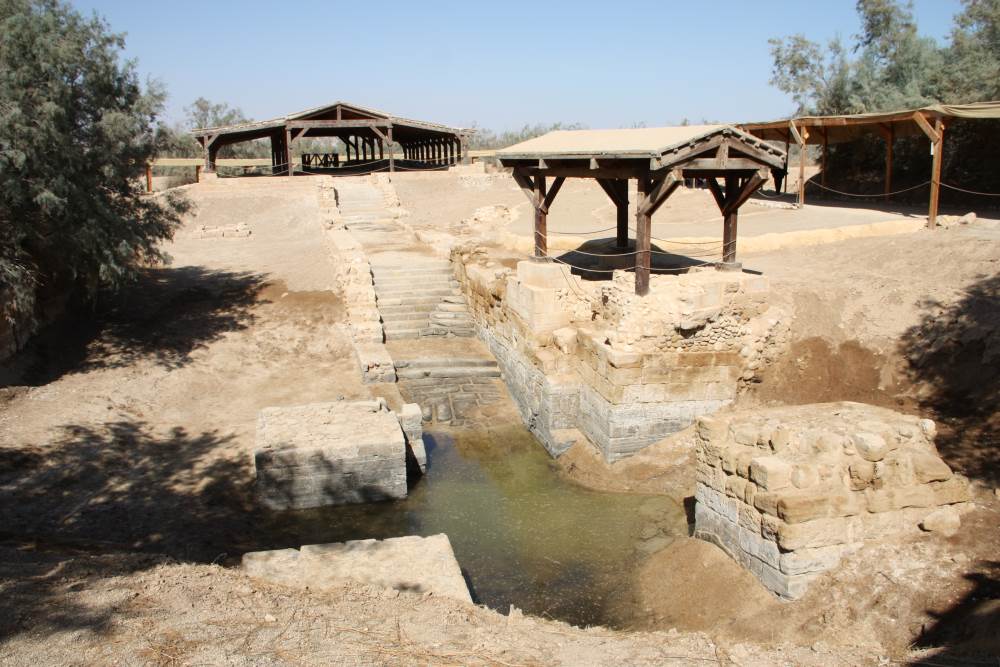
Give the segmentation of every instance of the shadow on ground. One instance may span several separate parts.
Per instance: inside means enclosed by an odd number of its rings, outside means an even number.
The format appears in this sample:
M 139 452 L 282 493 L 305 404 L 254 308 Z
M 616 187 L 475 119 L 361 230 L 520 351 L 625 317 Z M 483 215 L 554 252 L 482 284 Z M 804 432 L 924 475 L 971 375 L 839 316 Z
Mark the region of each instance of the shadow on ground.
M 164 368 L 175 369 L 190 363 L 193 352 L 229 332 L 247 328 L 254 321 L 253 308 L 267 284 L 263 275 L 257 273 L 221 271 L 194 266 L 189 267 L 149 269 L 143 272 L 137 281 L 118 292 L 101 294 L 92 309 L 68 315 L 38 333 L 9 369 L 0 374 L 0 384 L 42 386 L 68 373 L 113 367 L 124 367 L 148 358 Z
M 555 257 L 556 261 L 573 266 L 572 273 L 586 280 L 611 280 L 614 270 L 631 269 L 635 267 L 635 239 L 629 239 L 628 248 L 619 248 L 614 237 L 588 240 L 575 249 Z M 704 247 L 700 246 L 687 247 L 684 252 L 671 252 L 657 245 L 651 245 L 651 273 L 655 274 L 660 273 L 673 274 L 686 272 L 690 268 L 713 262 L 721 261 L 721 254 L 715 251 L 721 246 L 721 242 Z
M 943 426 L 936 445 L 948 463 L 968 476 L 994 486 L 1000 485 L 1000 316 L 1000 274 L 984 278 L 966 288 L 962 297 L 949 306 L 931 300 L 921 304 L 925 312 L 920 322 L 905 333 L 900 342 L 900 352 L 908 361 L 909 379 L 917 388 L 921 408 L 940 421 Z

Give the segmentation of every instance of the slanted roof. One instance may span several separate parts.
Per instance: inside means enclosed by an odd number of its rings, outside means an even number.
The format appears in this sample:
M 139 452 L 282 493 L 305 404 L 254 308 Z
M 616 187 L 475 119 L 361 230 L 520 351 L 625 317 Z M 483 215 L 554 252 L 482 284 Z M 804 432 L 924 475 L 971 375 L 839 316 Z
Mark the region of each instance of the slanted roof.
M 643 168 L 656 170 L 689 164 L 692 160 L 704 158 L 707 152 L 714 151 L 713 156 L 724 143 L 732 158 L 733 167 L 743 159 L 755 162 L 755 168 L 783 166 L 785 152 L 733 126 L 727 125 L 685 126 L 599 130 L 566 130 L 554 131 L 497 151 L 497 157 L 508 167 L 534 160 L 565 164 L 573 161 L 596 160 L 607 160 L 632 163 Z M 720 169 L 724 169 L 728 156 L 720 155 Z
M 693 126 L 590 130 L 562 130 L 554 131 L 497 151 L 498 156 L 564 157 L 575 156 L 585 157 L 611 155 L 625 155 L 633 157 L 651 157 L 662 154 L 668 147 L 689 142 L 694 139 L 714 133 L 726 126 L 720 125 L 701 125 Z
M 932 105 L 915 109 L 909 109 L 887 112 L 822 116 L 802 116 L 772 121 L 743 123 L 738 127 L 764 140 L 789 140 L 790 124 L 794 123 L 796 127 L 822 128 L 819 132 L 810 132 L 805 142 L 810 144 L 831 143 L 841 143 L 854 140 L 876 127 L 892 128 L 895 136 L 923 135 L 923 131 L 914 120 L 914 115 L 919 114 L 925 118 L 990 119 L 1000 119 L 1000 101 L 988 101 L 959 105 Z
M 432 122 L 409 119 L 371 108 L 342 101 L 337 101 L 272 119 L 221 126 L 198 128 L 191 131 L 196 136 L 227 134 L 246 134 L 265 135 L 270 131 L 294 122 L 320 118 L 335 113 L 339 107 L 342 113 L 346 112 L 345 120 L 383 120 L 395 127 L 406 128 L 431 132 L 464 135 L 472 133 L 470 129 L 454 127 Z

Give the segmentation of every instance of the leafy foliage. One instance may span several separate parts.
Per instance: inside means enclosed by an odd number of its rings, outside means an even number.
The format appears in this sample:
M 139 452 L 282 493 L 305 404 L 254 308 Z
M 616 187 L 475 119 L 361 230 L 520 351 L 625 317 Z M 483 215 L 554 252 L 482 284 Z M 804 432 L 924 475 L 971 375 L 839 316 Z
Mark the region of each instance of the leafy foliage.
M 119 61 L 124 38 L 110 32 L 101 18 L 86 19 L 60 0 L 0 0 L 0 280 L 0 313 L 9 323 L 31 321 L 37 293 L 79 286 L 91 294 L 101 285 L 116 286 L 133 277 L 138 267 L 164 260 L 159 242 L 171 238 L 185 204 L 177 199 L 155 199 L 144 196 L 140 180 L 147 161 L 155 155 L 155 123 L 165 97 L 157 84 L 140 85 L 133 63 Z

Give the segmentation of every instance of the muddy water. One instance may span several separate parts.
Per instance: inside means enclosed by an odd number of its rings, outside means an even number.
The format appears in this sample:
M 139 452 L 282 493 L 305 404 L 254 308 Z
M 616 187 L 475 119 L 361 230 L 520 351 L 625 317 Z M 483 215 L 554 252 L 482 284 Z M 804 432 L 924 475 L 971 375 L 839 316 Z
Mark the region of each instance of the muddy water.
M 278 531 L 286 544 L 303 544 L 408 535 L 447 533 L 477 602 L 506 613 L 512 605 L 528 613 L 557 619 L 580 625 L 631 626 L 632 607 L 629 601 L 629 577 L 644 556 L 687 531 L 683 505 L 667 497 L 591 492 L 561 479 L 545 451 L 524 428 L 518 425 L 473 432 L 425 432 L 429 462 L 427 474 L 412 487 L 406 500 L 374 504 L 321 509 L 280 515 Z

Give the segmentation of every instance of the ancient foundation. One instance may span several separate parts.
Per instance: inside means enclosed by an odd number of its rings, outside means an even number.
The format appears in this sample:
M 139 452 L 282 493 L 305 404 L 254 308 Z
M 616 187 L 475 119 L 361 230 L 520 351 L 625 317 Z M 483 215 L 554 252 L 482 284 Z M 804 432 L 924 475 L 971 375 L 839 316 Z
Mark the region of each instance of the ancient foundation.
M 257 427 L 257 449 L 254 454 L 258 497 L 265 506 L 274 510 L 301 509 L 332 505 L 405 498 L 407 494 L 407 460 L 408 456 L 422 471 L 426 466 L 419 406 L 405 405 L 398 415 L 388 410 L 383 399 L 371 401 L 322 403 L 299 406 L 266 408 L 260 412 Z
M 631 274 L 617 271 L 612 281 L 587 284 L 558 263 L 520 261 L 515 272 L 497 265 L 479 251 L 466 249 L 452 256 L 461 267 L 461 279 L 480 335 L 496 358 L 525 423 L 553 456 L 558 456 L 578 441 L 589 440 L 610 463 L 691 425 L 697 416 L 712 413 L 733 402 L 741 382 L 750 381 L 784 331 L 781 313 L 767 307 L 767 280 L 757 275 L 702 269 L 679 275 L 654 275 L 650 296 L 635 297 Z
M 715 542 L 781 598 L 799 598 L 818 575 L 836 566 L 844 554 L 862 546 L 866 540 L 884 540 L 922 530 L 957 530 L 961 504 L 970 499 L 967 479 L 953 473 L 934 448 L 934 422 L 859 403 L 835 403 L 789 407 L 699 418 L 697 429 L 697 483 L 695 513 L 695 536 Z
M 334 589 L 348 580 L 405 592 L 449 597 L 472 603 L 471 596 L 447 536 L 439 534 L 428 537 L 408 536 L 377 541 L 373 539 L 303 546 L 299 549 L 286 549 L 246 553 L 242 559 L 242 567 L 250 576 L 285 585 L 318 590 Z

